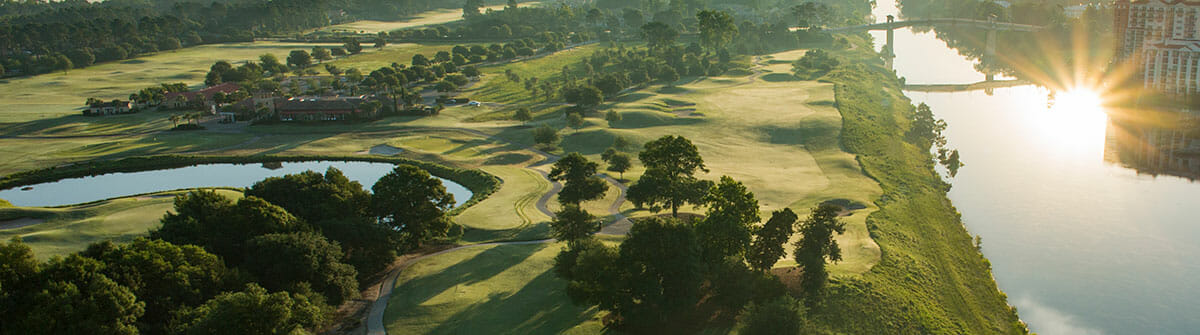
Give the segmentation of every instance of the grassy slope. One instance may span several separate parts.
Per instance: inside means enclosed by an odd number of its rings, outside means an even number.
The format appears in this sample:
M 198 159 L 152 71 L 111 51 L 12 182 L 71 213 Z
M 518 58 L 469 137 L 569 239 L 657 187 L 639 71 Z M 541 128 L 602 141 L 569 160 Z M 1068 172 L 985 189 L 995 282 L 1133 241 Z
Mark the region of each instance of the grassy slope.
M 319 29 L 316 31 L 327 32 L 342 32 L 374 34 L 380 32 L 388 32 L 403 29 L 443 24 L 462 20 L 463 14 L 462 9 L 438 9 L 419 14 L 407 19 L 394 21 L 385 21 L 363 20 L 335 25 Z M 492 6 L 481 7 L 481 11 L 492 10 L 502 10 L 506 5 L 494 5 Z M 528 6 L 537 4 L 539 2 L 522 2 L 520 6 Z
M 385 313 L 387 332 L 394 334 L 553 334 L 594 334 L 602 332 L 598 312 L 592 308 L 581 308 L 571 304 L 563 289 L 565 283 L 552 272 L 553 260 L 564 244 L 551 244 L 491 246 L 460 250 L 418 261 L 403 272 L 397 282 Z
M 837 84 L 837 104 L 843 116 L 843 144 L 850 151 L 857 154 L 865 172 L 877 179 L 884 192 L 877 202 L 880 209 L 867 220 L 872 234 L 882 250 L 884 259 L 871 270 L 859 278 L 844 278 L 831 287 L 833 294 L 825 309 L 815 314 L 816 318 L 838 330 L 849 333 L 972 334 L 1021 333 L 1021 329 L 1014 310 L 1010 309 L 991 277 L 988 263 L 972 245 L 971 238 L 946 196 L 948 186 L 933 171 L 932 158 L 925 148 L 918 148 L 905 142 L 902 135 L 913 107 L 901 93 L 896 79 L 869 51 L 869 45 L 862 41 L 856 51 L 837 52 L 850 62 L 827 77 Z
M 0 82 L 0 100 L 5 102 L 0 108 L 0 122 L 21 122 L 77 113 L 89 96 L 105 99 L 127 99 L 129 94 L 146 87 L 165 82 L 183 82 L 193 86 L 201 84 L 209 68 L 215 61 L 225 60 L 235 64 L 245 60 L 257 60 L 258 56 L 267 53 L 275 54 L 282 62 L 291 50 L 310 50 L 315 44 L 271 42 L 254 42 L 205 45 L 158 53 L 132 59 L 95 65 L 87 68 L 20 78 L 7 79 Z
M 832 267 L 835 275 L 850 276 L 868 270 L 879 260 L 879 251 L 866 232 L 866 216 L 876 208 L 870 203 L 882 193 L 874 181 L 864 176 L 853 156 L 842 151 L 837 143 L 840 132 L 840 116 L 833 106 L 833 85 L 785 80 L 750 82 L 748 77 L 725 77 L 686 82 L 677 88 L 652 87 L 620 97 L 605 108 L 619 111 L 626 118 L 611 127 L 597 115 L 590 115 L 586 128 L 562 130 L 564 150 L 585 153 L 595 160 L 617 134 L 645 141 L 667 134 L 681 134 L 695 141 L 712 171 L 706 178 L 730 175 L 746 183 L 758 196 L 764 211 L 788 206 L 803 212 L 820 201 L 841 197 L 865 204 L 869 207 L 847 218 L 851 230 L 840 239 L 848 259 Z M 427 258 L 405 271 L 398 283 L 385 318 L 389 331 L 404 333 L 469 333 L 474 331 L 553 332 L 586 330 L 593 333 L 598 322 L 583 316 L 562 297 L 562 282 L 548 272 L 557 249 L 543 245 L 490 247 L 486 250 L 463 250 Z M 530 102 L 523 89 L 499 77 L 476 89 L 499 101 Z M 539 76 L 551 76 L 570 60 L 549 58 L 519 64 L 517 71 Z M 532 123 L 564 127 L 560 114 L 548 113 Z M 499 135 L 520 142 L 529 141 L 527 130 L 503 132 Z M 480 205 L 495 201 L 510 205 L 521 201 L 499 193 Z M 609 200 L 587 203 L 591 211 L 602 213 Z M 680 117 L 671 112 L 691 108 L 702 117 Z M 523 304 L 542 306 L 545 313 L 529 314 Z M 798 58 L 802 51 L 773 55 L 782 60 Z M 787 66 L 770 66 L 765 69 L 776 74 L 787 73 Z M 433 147 L 449 148 L 445 143 L 434 146 L 435 140 L 421 140 Z M 640 168 L 625 175 L 634 180 L 641 172 Z M 476 214 L 469 210 L 460 219 Z M 649 213 L 626 211 L 635 216 Z
M 19 235 L 33 250 L 38 258 L 44 259 L 54 256 L 62 256 L 82 250 L 92 243 L 110 239 L 119 242 L 127 242 L 158 227 L 163 214 L 173 207 L 173 196 L 181 192 L 165 192 L 147 196 L 109 200 L 80 205 L 56 208 L 21 208 L 17 207 L 0 209 L 0 219 L 31 218 L 45 221 L 41 223 L 9 230 L 0 230 L 0 240 L 6 240 Z M 231 198 L 241 198 L 241 192 L 226 190 L 217 191 Z

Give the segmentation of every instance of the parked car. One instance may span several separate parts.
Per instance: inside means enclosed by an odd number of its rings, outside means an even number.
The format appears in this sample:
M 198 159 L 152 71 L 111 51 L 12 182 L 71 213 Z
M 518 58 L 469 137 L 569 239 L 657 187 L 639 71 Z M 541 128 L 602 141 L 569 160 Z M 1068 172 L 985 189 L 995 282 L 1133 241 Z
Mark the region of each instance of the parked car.
M 481 103 L 477 101 L 473 101 L 468 103 L 468 106 L 477 107 L 477 106 L 481 106 Z

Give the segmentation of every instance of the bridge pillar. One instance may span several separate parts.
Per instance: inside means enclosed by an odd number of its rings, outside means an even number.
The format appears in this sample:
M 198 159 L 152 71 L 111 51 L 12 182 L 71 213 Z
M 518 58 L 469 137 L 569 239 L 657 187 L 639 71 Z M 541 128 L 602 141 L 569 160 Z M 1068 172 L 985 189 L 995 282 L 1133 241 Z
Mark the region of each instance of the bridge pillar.
M 886 35 L 886 44 L 884 49 L 886 53 L 884 57 L 886 67 L 890 70 L 892 70 L 894 66 L 893 61 L 895 57 L 894 44 L 894 19 L 895 19 L 893 15 L 888 15 L 887 18 L 888 27 Z
M 992 59 L 995 55 L 996 51 L 996 29 L 988 29 L 987 32 L 986 39 L 985 56 L 988 60 Z

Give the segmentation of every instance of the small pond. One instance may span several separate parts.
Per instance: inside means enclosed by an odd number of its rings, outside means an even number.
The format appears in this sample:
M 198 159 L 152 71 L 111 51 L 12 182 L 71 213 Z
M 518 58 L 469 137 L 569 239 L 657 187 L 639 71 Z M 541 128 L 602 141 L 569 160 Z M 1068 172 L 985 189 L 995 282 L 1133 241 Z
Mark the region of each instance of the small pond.
M 23 187 L 0 190 L 0 199 L 7 200 L 16 206 L 31 207 L 49 207 L 83 203 L 126 196 L 181 189 L 219 187 L 248 187 L 265 178 L 298 173 L 309 170 L 324 173 L 330 166 L 339 169 L 351 180 L 359 182 L 368 190 L 381 177 L 394 169 L 395 164 L 375 162 L 308 161 L 296 162 L 241 164 L 205 164 L 180 168 L 124 173 L 114 173 L 88 177 L 63 179 L 58 181 L 31 185 L 29 190 L 22 190 Z M 447 179 L 440 178 L 449 193 L 453 194 L 458 205 L 470 199 L 472 192 L 463 186 Z

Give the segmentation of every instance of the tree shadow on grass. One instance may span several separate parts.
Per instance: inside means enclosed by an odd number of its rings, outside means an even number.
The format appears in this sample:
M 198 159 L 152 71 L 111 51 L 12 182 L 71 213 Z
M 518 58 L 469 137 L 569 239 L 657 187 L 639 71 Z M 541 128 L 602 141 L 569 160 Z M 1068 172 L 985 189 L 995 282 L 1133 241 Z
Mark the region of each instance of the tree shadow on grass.
M 523 241 L 540 240 L 550 238 L 550 232 L 549 221 L 543 221 L 514 228 L 494 230 L 474 228 L 468 228 L 461 239 L 463 242 L 479 243 L 497 241 Z
M 642 92 L 638 92 L 634 93 L 631 93 L 620 96 L 612 100 L 615 102 L 622 103 L 628 103 L 640 101 L 647 98 L 654 96 L 653 94 Z
M 770 73 L 772 74 L 767 74 L 761 77 L 762 80 L 768 82 L 784 82 L 797 81 L 800 79 L 795 76 L 791 74 L 777 73 Z
M 450 155 L 489 144 L 494 143 L 494 141 L 492 141 L 480 138 L 464 140 L 447 139 L 452 142 L 460 145 L 442 153 L 446 155 Z
M 684 126 L 707 122 L 707 120 L 696 118 L 682 118 L 671 115 L 672 111 L 630 111 L 621 113 L 622 120 L 610 123 L 612 129 L 639 129 L 666 126 Z
M 840 124 L 822 120 L 805 120 L 794 126 L 782 125 L 776 125 L 757 127 L 756 132 L 764 135 L 766 142 L 774 144 L 797 145 L 803 145 L 809 150 L 821 150 L 837 148 L 839 144 Z
M 457 313 L 429 332 L 435 334 L 559 334 L 592 318 L 594 310 L 573 305 L 565 293 L 565 283 L 548 269 L 535 277 L 518 291 L 512 294 L 500 293 L 492 293 L 486 300 Z
M 412 308 L 420 305 L 439 295 L 460 285 L 468 285 L 485 281 L 524 261 L 537 252 L 547 247 L 546 245 L 512 247 L 502 246 L 490 248 L 466 260 L 457 263 L 435 273 L 409 279 L 393 289 L 396 294 L 391 295 L 386 314 L 394 316 L 399 313 L 401 308 Z M 420 266 L 419 262 L 412 266 Z

